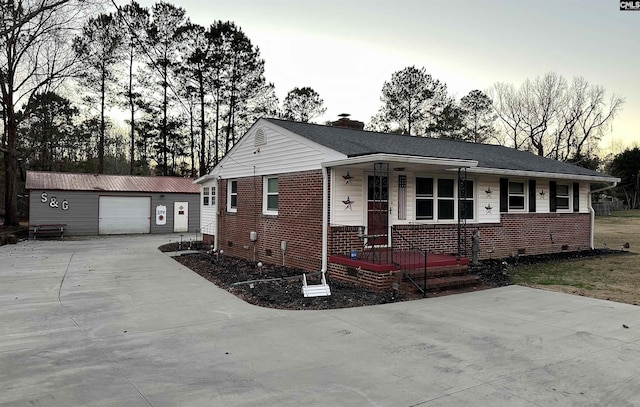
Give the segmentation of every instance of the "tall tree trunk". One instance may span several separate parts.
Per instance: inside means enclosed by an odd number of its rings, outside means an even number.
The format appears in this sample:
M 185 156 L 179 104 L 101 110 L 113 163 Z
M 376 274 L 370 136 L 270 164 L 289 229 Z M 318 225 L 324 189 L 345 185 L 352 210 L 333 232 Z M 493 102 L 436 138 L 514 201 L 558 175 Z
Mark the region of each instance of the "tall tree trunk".
M 4 190 L 5 196 L 5 214 L 4 225 L 11 226 L 19 226 L 19 218 L 17 197 L 18 193 L 18 177 L 19 173 L 18 164 L 17 141 L 17 122 L 14 110 L 13 103 L 8 103 L 13 100 L 13 95 L 10 91 L 5 97 L 5 102 L 7 130 L 7 138 L 6 149 L 4 152 L 4 166 L 5 186 Z
M 106 86 L 106 79 L 103 69 L 103 73 L 101 79 L 101 92 L 100 99 L 101 97 L 100 124 L 100 130 L 98 150 L 98 173 L 103 175 L 104 171 L 104 155 L 105 133 L 106 126 L 105 123 L 105 108 Z
M 200 144 L 200 162 L 199 175 L 201 176 L 205 175 L 206 171 L 205 153 L 206 145 L 205 118 L 205 95 L 203 75 L 201 70 L 199 70 L 199 85 L 200 107 L 200 137 L 201 135 Z
M 214 146 L 215 156 L 213 160 L 213 165 L 217 165 L 219 157 L 219 139 L 220 135 L 219 132 L 220 110 L 220 87 L 218 81 L 216 92 L 216 102 L 215 125 L 215 133 Z
M 189 114 L 190 124 L 190 158 L 191 166 L 190 173 L 191 177 L 195 177 L 196 170 L 195 167 L 195 142 L 194 137 L 195 139 L 194 130 L 194 114 L 193 110 L 195 105 L 190 102 L 190 110 Z
M 163 82 L 163 110 L 162 129 L 163 163 L 163 175 L 168 175 L 168 170 L 167 147 L 167 112 L 168 108 L 167 94 L 168 80 L 167 76 L 166 57 L 165 59 L 164 73 Z
M 129 69 L 129 93 L 130 119 L 130 172 L 129 170 L 130 175 L 133 175 L 135 167 L 135 157 L 134 153 L 135 149 L 135 109 L 133 91 L 133 63 L 134 53 L 132 47 L 130 52 Z

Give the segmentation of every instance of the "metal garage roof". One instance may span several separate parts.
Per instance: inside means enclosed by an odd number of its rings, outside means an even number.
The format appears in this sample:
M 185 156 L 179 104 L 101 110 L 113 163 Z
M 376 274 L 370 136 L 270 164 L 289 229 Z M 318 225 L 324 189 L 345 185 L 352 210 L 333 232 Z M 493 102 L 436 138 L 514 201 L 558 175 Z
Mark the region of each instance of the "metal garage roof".
M 176 193 L 200 193 L 200 186 L 193 183 L 193 178 L 154 176 L 138 176 L 70 173 L 27 171 L 26 184 L 26 189 L 32 190 L 36 189 L 59 190 L 127 192 L 153 192 Z

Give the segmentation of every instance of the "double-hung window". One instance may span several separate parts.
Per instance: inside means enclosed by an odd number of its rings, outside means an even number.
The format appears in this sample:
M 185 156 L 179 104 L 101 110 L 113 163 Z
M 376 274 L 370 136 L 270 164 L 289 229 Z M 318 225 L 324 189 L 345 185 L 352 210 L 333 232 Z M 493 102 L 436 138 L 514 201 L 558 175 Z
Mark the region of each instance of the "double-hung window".
M 451 220 L 455 219 L 455 181 L 452 179 L 438 179 L 437 182 L 438 220 Z
M 456 219 L 456 211 L 457 205 L 456 200 L 459 196 L 456 192 L 456 180 L 448 178 L 440 178 L 416 177 L 416 220 L 452 220 Z M 466 197 L 461 197 L 464 201 L 464 206 L 461 216 L 467 219 L 473 219 L 474 209 L 473 196 L 473 181 L 466 181 L 465 185 L 466 191 Z
M 569 210 L 570 208 L 570 190 L 568 184 L 557 184 L 556 189 L 556 209 Z
M 203 187 L 202 198 L 202 202 L 203 206 L 209 206 L 210 204 L 210 198 L 209 191 L 209 187 Z
M 263 181 L 264 187 L 263 209 L 263 213 L 273 215 L 278 215 L 279 197 L 279 192 L 278 177 L 264 177 Z
M 427 219 L 431 220 L 434 219 L 434 182 L 433 178 L 426 178 L 418 177 L 416 180 L 416 219 L 420 220 Z
M 237 212 L 238 196 L 238 180 L 229 180 L 228 185 L 228 189 L 227 210 L 230 212 Z
M 514 210 L 516 211 L 521 210 L 525 210 L 525 191 L 524 182 L 508 182 L 508 207 L 509 211 Z

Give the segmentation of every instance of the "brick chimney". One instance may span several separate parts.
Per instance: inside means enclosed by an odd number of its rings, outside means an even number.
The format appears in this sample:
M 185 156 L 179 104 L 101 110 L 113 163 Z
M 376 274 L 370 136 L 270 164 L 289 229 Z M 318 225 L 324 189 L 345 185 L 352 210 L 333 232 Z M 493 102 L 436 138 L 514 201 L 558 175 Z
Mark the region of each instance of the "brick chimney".
M 364 123 L 359 121 L 349 119 L 350 114 L 346 113 L 337 115 L 340 117 L 337 121 L 331 122 L 331 125 L 335 127 L 350 128 L 350 129 L 363 130 L 364 128 Z

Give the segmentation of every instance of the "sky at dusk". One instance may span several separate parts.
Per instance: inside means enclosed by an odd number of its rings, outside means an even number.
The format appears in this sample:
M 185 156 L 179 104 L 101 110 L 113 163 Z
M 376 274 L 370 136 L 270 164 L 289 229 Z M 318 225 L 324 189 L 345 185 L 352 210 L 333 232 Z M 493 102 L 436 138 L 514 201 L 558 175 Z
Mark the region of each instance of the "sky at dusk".
M 622 111 L 614 121 L 612 130 L 600 145 L 602 153 L 617 153 L 626 147 L 640 144 L 640 11 L 619 11 L 619 0 L 493 0 L 460 2 L 448 0 L 326 0 L 314 2 L 302 0 L 177 0 L 168 2 L 184 8 L 192 22 L 206 26 L 217 20 L 231 20 L 241 27 L 253 43 L 259 47 L 265 63 L 265 78 L 274 84 L 280 103 L 293 87 L 311 86 L 323 98 L 327 113 L 315 122 L 337 119 L 338 114 L 349 113 L 353 119 L 368 122 L 381 106 L 380 97 L 383 84 L 395 72 L 408 66 L 425 67 L 426 72 L 447 85 L 450 94 L 458 100 L 474 89 L 486 90 L 497 82 L 513 83 L 517 88 L 527 78 L 533 79 L 550 71 L 558 72 L 569 81 L 575 76 L 583 76 L 589 83 L 604 86 L 609 97 L 614 93 L 627 99 Z M 151 7 L 156 1 L 138 0 L 142 6 Z

